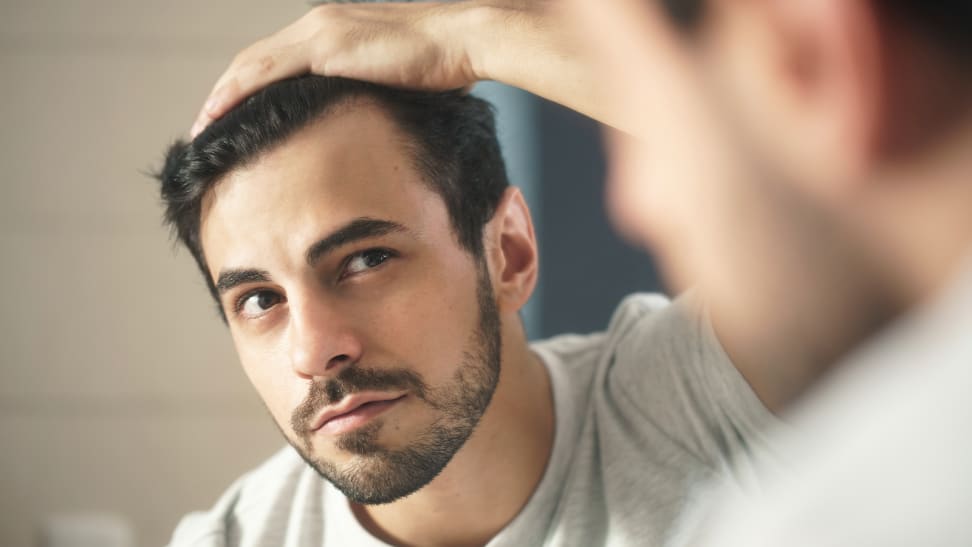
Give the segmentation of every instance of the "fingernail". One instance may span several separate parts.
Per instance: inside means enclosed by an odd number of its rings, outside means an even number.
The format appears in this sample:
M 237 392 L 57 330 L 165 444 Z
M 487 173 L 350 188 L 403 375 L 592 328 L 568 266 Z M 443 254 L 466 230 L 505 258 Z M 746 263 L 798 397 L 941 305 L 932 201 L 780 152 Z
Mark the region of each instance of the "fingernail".
M 200 133 L 203 128 L 203 126 L 200 120 L 196 120 L 192 126 L 190 130 L 190 135 L 193 139 Z

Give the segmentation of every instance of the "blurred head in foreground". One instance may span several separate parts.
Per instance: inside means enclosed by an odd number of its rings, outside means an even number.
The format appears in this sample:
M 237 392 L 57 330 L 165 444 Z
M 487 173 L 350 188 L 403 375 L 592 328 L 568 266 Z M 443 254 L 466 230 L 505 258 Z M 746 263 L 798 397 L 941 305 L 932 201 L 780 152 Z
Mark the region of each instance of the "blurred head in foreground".
M 972 7 L 965 1 L 765 0 L 666 1 L 616 0 L 596 4 L 577 0 L 570 4 L 603 64 L 604 101 L 616 101 L 631 115 L 624 130 L 634 136 L 610 135 L 613 173 L 609 190 L 615 216 L 623 230 L 657 251 L 671 280 L 680 285 L 699 284 L 711 303 L 715 325 L 733 357 L 762 363 L 773 370 L 767 377 L 795 394 L 858 341 L 947 284 L 972 251 L 972 51 Z
M 356 503 L 390 503 L 431 482 L 490 415 L 487 410 L 500 382 L 500 364 L 509 348 L 526 347 L 517 312 L 533 290 L 537 254 L 528 212 L 519 193 L 508 185 L 489 104 L 464 94 L 405 92 L 342 79 L 307 77 L 278 82 L 252 96 L 191 141 L 173 144 L 159 177 L 168 221 L 194 256 L 228 326 L 244 368 L 286 438 L 308 462 Z

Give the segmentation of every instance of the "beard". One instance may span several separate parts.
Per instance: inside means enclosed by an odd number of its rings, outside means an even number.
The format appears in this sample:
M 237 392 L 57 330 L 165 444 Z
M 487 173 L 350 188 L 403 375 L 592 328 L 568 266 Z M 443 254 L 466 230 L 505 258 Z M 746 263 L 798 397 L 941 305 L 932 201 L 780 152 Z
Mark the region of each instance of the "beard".
M 437 388 L 430 388 L 416 372 L 405 368 L 371 369 L 349 366 L 333 379 L 312 384 L 305 401 L 295 409 L 291 421 L 292 430 L 302 439 L 299 443 L 284 435 L 305 461 L 353 502 L 361 504 L 381 504 L 393 502 L 415 492 L 429 483 L 437 476 L 471 435 L 490 402 L 499 379 L 501 340 L 499 315 L 485 262 L 480 260 L 478 266 L 477 292 L 479 323 L 463 352 L 463 357 L 450 382 Z M 437 412 L 437 418 L 405 447 L 396 449 L 384 448 L 377 439 L 384 422 L 379 417 L 364 426 L 338 437 L 335 443 L 338 449 L 357 456 L 351 464 L 340 470 L 335 464 L 312 455 L 311 432 L 307 425 L 324 406 L 337 403 L 347 395 L 365 390 L 388 391 L 398 390 L 410 392 Z

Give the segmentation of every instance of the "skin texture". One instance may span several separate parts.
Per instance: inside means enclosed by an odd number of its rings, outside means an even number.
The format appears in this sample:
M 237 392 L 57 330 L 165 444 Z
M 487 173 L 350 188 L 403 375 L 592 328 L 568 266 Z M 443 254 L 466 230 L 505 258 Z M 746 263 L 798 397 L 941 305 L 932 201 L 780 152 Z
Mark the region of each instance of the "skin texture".
M 535 286 L 536 247 L 528 212 L 518 191 L 510 188 L 484 231 L 485 254 L 480 262 L 459 245 L 442 201 L 418 176 L 402 144 L 402 135 L 378 107 L 358 100 L 306 128 L 280 146 L 221 180 L 204 200 L 201 240 L 215 281 L 227 271 L 261 271 L 222 294 L 232 336 L 245 371 L 286 438 L 322 469 L 359 478 L 397 471 L 381 454 L 412 449 L 432 428 L 471 418 L 468 405 L 450 414 L 449 400 L 469 398 L 460 384 L 495 391 L 468 439 L 434 478 L 411 496 L 382 505 L 355 505 L 360 520 L 377 536 L 399 544 L 482 544 L 518 513 L 541 477 L 549 453 L 553 431 L 552 401 L 545 369 L 527 348 L 517 313 Z M 309 416 L 339 397 L 341 388 L 404 398 L 359 430 L 339 435 L 306 432 Z M 335 246 L 309 263 L 306 256 L 314 244 L 348 223 L 365 218 L 392 222 L 401 227 Z M 498 379 L 490 376 L 496 357 L 502 362 Z M 360 254 L 376 247 L 387 251 L 387 256 Z M 492 340 L 502 339 L 502 347 L 489 347 Z

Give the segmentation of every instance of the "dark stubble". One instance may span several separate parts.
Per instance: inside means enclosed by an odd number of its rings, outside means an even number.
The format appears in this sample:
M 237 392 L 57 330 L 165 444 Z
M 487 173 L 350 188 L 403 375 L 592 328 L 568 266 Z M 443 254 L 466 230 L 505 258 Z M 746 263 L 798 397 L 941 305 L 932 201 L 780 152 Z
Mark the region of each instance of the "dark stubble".
M 461 361 L 449 384 L 431 389 L 418 373 L 405 368 L 378 369 L 349 366 L 333 379 L 312 384 L 305 401 L 295 409 L 290 423 L 301 442 L 290 442 L 305 461 L 353 502 L 364 504 L 390 503 L 419 490 L 434 479 L 469 438 L 489 404 L 499 379 L 501 338 L 499 316 L 485 263 L 479 260 L 477 287 L 479 326 L 471 335 Z M 333 463 L 312 456 L 310 423 L 323 407 L 336 403 L 348 395 L 363 391 L 407 391 L 437 411 L 438 418 L 404 448 L 390 449 L 379 445 L 378 436 L 384 422 L 379 418 L 360 428 L 338 437 L 336 444 L 339 449 L 358 456 L 353 464 L 340 471 Z

